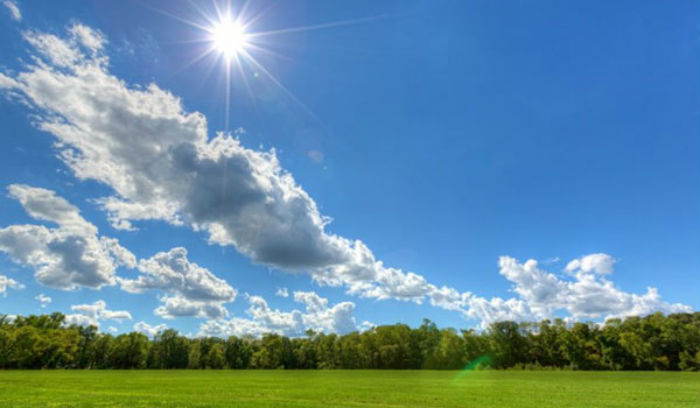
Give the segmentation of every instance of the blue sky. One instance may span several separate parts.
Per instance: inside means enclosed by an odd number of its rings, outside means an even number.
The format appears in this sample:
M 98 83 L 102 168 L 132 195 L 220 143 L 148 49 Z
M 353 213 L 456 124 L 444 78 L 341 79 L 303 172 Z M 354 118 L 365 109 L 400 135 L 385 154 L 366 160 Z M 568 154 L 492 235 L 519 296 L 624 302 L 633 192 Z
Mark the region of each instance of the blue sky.
M 247 44 L 236 54 L 227 83 L 227 57 L 218 52 L 207 30 L 219 22 L 214 5 L 183 2 L 40 2 L 3 2 L 0 23 L 0 118 L 2 122 L 0 164 L 0 311 L 13 315 L 59 310 L 78 323 L 98 323 L 103 331 L 151 330 L 164 324 L 190 334 L 301 333 L 306 328 L 340 332 L 398 321 L 416 325 L 426 316 L 444 327 L 482 327 L 496 319 L 536 319 L 555 316 L 598 321 L 610 316 L 699 309 L 700 274 L 700 20 L 696 2 L 533 2 L 443 1 L 266 2 L 232 3 L 230 14 L 246 25 Z M 220 13 L 227 16 L 227 2 L 218 2 Z M 42 306 L 38 294 L 52 298 Z M 286 287 L 287 298 L 275 293 Z

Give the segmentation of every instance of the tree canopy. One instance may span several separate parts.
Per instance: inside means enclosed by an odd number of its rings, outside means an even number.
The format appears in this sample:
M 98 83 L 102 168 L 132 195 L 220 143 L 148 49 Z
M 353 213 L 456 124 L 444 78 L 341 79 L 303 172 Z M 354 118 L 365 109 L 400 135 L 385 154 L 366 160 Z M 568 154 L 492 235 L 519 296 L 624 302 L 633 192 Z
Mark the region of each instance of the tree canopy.
M 507 321 L 493 323 L 486 331 L 440 329 L 427 318 L 417 329 L 401 324 L 379 326 L 367 331 L 343 335 L 308 332 L 305 338 L 292 338 L 270 333 L 259 338 L 230 336 L 226 339 L 211 337 L 188 338 L 171 329 L 161 331 L 151 339 L 137 332 L 113 335 L 98 332 L 97 328 L 66 325 L 64 314 L 18 316 L 12 319 L 0 314 L 0 368 L 38 369 L 43 368 L 137 369 L 141 368 L 164 369 L 242 369 L 249 368 L 272 369 L 407 369 L 516 368 L 529 369 L 548 368 L 586 370 L 679 370 L 698 371 L 700 367 L 700 312 L 665 315 L 658 313 L 647 316 L 608 320 L 604 325 L 592 323 L 567 323 L 560 319 L 529 323 Z

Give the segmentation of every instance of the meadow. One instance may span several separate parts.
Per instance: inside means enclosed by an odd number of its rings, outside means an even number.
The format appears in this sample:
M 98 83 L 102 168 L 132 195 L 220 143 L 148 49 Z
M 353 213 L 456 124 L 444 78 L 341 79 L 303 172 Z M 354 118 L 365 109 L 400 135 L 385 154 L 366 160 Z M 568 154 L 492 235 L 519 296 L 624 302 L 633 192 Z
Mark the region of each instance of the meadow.
M 103 370 L 53 370 L 31 371 L 0 371 L 0 407 L 319 407 L 624 407 L 699 407 L 700 403 L 700 374 L 680 372 L 584 372 L 562 371 L 460 371 L 320 370 Z

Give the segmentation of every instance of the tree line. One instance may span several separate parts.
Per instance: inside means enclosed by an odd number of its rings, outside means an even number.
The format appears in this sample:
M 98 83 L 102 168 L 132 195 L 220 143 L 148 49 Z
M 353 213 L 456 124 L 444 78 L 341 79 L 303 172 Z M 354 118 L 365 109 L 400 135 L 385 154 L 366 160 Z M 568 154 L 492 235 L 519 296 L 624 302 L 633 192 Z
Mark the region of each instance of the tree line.
M 608 320 L 604 325 L 589 323 L 567 324 L 561 319 L 543 321 L 536 323 L 496 322 L 485 331 L 440 329 L 427 318 L 419 328 L 412 328 L 404 324 L 380 326 L 370 330 L 342 335 L 308 332 L 304 338 L 290 338 L 276 334 L 267 334 L 257 339 L 251 336 L 220 338 L 212 337 L 188 338 L 171 329 L 160 332 L 151 339 L 138 331 L 117 335 L 100 333 L 96 327 L 66 326 L 64 314 L 18 316 L 13 319 L 0 315 L 0 368 L 11 369 L 67 368 L 78 369 L 251 369 L 434 369 L 493 368 L 601 370 L 677 370 L 698 371 L 700 367 L 700 312 L 665 315 L 658 313 L 647 316 Z

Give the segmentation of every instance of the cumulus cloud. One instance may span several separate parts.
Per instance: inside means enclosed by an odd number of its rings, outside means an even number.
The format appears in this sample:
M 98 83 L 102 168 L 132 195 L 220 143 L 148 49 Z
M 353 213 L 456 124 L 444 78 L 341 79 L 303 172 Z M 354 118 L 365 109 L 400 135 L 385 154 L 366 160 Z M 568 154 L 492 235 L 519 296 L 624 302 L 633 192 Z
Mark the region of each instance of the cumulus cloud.
M 70 27 L 65 37 L 30 31 L 23 36 L 34 49 L 34 60 L 19 73 L 0 77 L 0 85 L 37 109 L 38 127 L 56 137 L 60 157 L 78 178 L 95 180 L 110 187 L 114 193 L 98 200 L 115 229 L 135 229 L 140 220 L 159 220 L 205 232 L 211 243 L 232 246 L 255 262 L 287 271 L 308 273 L 317 284 L 345 287 L 350 294 L 370 298 L 425 302 L 481 320 L 534 318 L 563 307 L 575 316 L 595 316 L 639 309 L 641 304 L 671 307 L 660 301 L 654 289 L 641 296 L 622 292 L 602 277 L 612 272 L 613 259 L 597 254 L 581 258 L 567 267 L 575 280 L 563 279 L 538 269 L 535 260 L 520 264 L 507 256 L 500 261 L 501 275 L 513 282 L 515 297 L 485 299 L 474 294 L 431 283 L 419 274 L 385 266 L 363 242 L 330 233 L 327 228 L 331 220 L 320 212 L 315 202 L 281 166 L 274 150 L 262 151 L 246 148 L 235 135 L 219 133 L 210 138 L 206 118 L 200 113 L 186 111 L 180 99 L 154 84 L 143 87 L 130 86 L 109 72 L 108 60 L 103 51 L 106 41 L 101 34 L 78 23 Z M 180 289 L 164 299 L 164 306 L 171 303 L 174 311 L 195 310 L 192 300 Z M 590 293 L 594 290 L 605 291 L 597 307 Z M 297 321 L 298 317 L 290 314 L 283 317 L 287 321 Z M 266 326 L 253 318 L 245 323 Z M 162 316 L 174 316 L 165 308 Z M 259 301 L 258 310 L 267 310 Z
M 149 289 L 159 289 L 178 293 L 187 298 L 193 300 L 234 301 L 237 291 L 225 281 L 218 278 L 207 269 L 189 261 L 187 257 L 187 249 L 180 247 L 176 247 L 167 252 L 161 252 L 148 259 L 139 260 L 138 269 L 142 274 L 136 280 L 119 279 L 122 289 L 130 292 L 139 293 Z
M 584 256 L 570 261 L 565 268 L 567 272 L 574 274 L 579 274 L 596 273 L 602 275 L 606 275 L 613 272 L 613 267 L 616 261 L 612 256 L 604 253 L 597 253 Z
M 186 316 L 204 317 L 213 319 L 228 316 L 227 312 L 222 303 L 234 301 L 238 292 L 225 281 L 217 277 L 207 269 L 189 261 L 187 257 L 187 249 L 180 247 L 176 247 L 167 252 L 160 252 L 150 258 L 139 260 L 138 269 L 141 273 L 136 279 L 129 279 L 117 278 L 122 290 L 133 293 L 142 293 L 148 290 L 159 290 L 173 295 L 161 297 L 162 305 L 155 310 L 155 314 L 167 318 Z
M 14 184 L 8 187 L 10 197 L 19 201 L 29 215 L 36 219 L 57 224 L 54 229 L 41 225 L 13 225 L 0 229 L 0 252 L 6 252 L 13 261 L 34 268 L 36 280 L 44 285 L 67 290 L 75 289 L 82 286 L 96 289 L 106 285 L 115 285 L 115 269 L 121 265 L 133 268 L 136 262 L 135 257 L 131 252 L 121 246 L 116 239 L 98 235 L 97 228 L 81 216 L 79 209 L 51 191 L 46 189 Z
M 117 239 L 99 235 L 96 227 L 81 216 L 79 209 L 50 190 L 22 185 L 9 185 L 9 196 L 19 201 L 29 215 L 36 219 L 57 224 L 57 229 L 38 225 L 13 225 L 0 230 L 0 251 L 6 252 L 16 262 L 34 267 L 36 279 L 42 284 L 62 289 L 74 289 L 81 286 L 96 288 L 117 283 L 127 292 L 142 293 L 148 290 L 158 290 L 174 295 L 161 297 L 163 304 L 154 311 L 157 315 L 167 318 L 186 316 L 206 317 L 211 319 L 225 317 L 229 314 L 222 304 L 235 300 L 237 291 L 223 280 L 218 278 L 208 270 L 188 260 L 186 249 L 178 247 L 136 262 L 136 257 L 127 249 L 121 246 Z M 115 269 L 121 265 L 138 269 L 141 274 L 135 279 L 125 279 L 116 277 Z M 83 317 L 73 317 L 84 324 L 91 324 L 96 320 Z M 6 284 L 0 287 L 18 287 L 15 281 L 5 279 Z
M 191 300 L 180 295 L 173 296 L 164 296 L 160 298 L 162 304 L 153 311 L 155 315 L 168 319 L 172 319 L 178 317 L 193 317 L 214 319 L 228 317 L 228 312 L 221 302 L 201 301 Z
M 499 259 L 500 274 L 513 283 L 512 289 L 518 296 L 517 302 L 505 308 L 516 312 L 515 316 L 521 317 L 514 320 L 535 320 L 551 316 L 555 311 L 564 311 L 576 320 L 644 315 L 659 311 L 668 313 L 681 312 L 688 312 L 692 310 L 689 306 L 662 301 L 656 288 L 648 288 L 646 293 L 640 295 L 623 291 L 617 287 L 609 280 L 605 276 L 613 273 L 614 258 L 606 254 L 594 254 L 570 261 L 565 270 L 569 273 L 573 273 L 573 277 L 561 277 L 540 269 L 537 261 L 531 259 L 521 263 L 512 257 L 504 256 Z M 486 321 L 499 320 L 491 318 L 489 309 L 484 313 L 473 314 Z M 471 297 L 472 302 L 478 298 Z
M 24 285 L 15 280 L 4 275 L 0 275 L 0 295 L 6 296 L 8 289 L 20 290 L 24 288 Z
M 285 298 L 289 297 L 289 293 L 287 288 L 285 287 L 281 287 L 283 288 L 278 288 L 275 294 L 277 296 Z
M 361 296 L 419 301 L 425 293 L 424 280 L 418 275 L 384 267 L 363 243 L 328 233 L 325 228 L 331 220 L 320 213 L 315 202 L 280 165 L 274 150 L 260 151 L 245 148 L 236 137 L 220 133 L 209 139 L 206 120 L 203 114 L 186 112 L 178 98 L 154 84 L 144 87 L 130 87 L 108 72 L 106 57 L 100 52 L 105 40 L 86 41 L 83 37 L 102 38 L 99 34 L 83 25 L 73 25 L 65 38 L 32 31 L 25 33 L 25 38 L 34 48 L 37 62 L 2 83 L 39 110 L 39 127 L 58 138 L 59 155 L 79 179 L 95 179 L 111 187 L 115 194 L 98 200 L 115 228 L 133 229 L 138 220 L 161 220 L 207 232 L 211 243 L 230 245 L 256 262 L 288 271 L 305 271 L 321 283 L 347 286 Z
M 346 333 L 357 329 L 356 322 L 353 313 L 355 306 L 353 302 L 343 302 L 330 306 L 327 299 L 323 298 L 312 292 L 297 291 L 292 295 L 295 301 L 305 306 L 303 311 L 295 309 L 289 312 L 282 311 L 270 308 L 265 299 L 259 296 L 248 296 L 249 307 L 246 312 L 249 318 L 234 317 L 227 320 L 210 320 L 200 325 L 200 334 L 212 336 L 244 335 L 248 334 L 258 336 L 267 333 L 276 333 L 294 337 L 303 336 L 308 329 L 320 332 Z
M 46 306 L 52 302 L 52 298 L 42 293 L 33 298 L 36 300 L 40 303 L 41 308 L 45 308 Z
M 2 3 L 4 7 L 6 7 L 10 14 L 13 20 L 17 21 L 21 21 L 22 19 L 22 15 L 20 10 L 16 2 L 11 0 L 4 0 Z
M 93 325 L 99 328 L 100 326 L 100 321 L 109 320 L 115 320 L 119 321 L 132 319 L 130 312 L 123 310 L 116 311 L 107 309 L 106 302 L 102 300 L 99 300 L 91 304 L 72 305 L 70 309 L 76 313 L 66 315 L 65 324 L 69 326 L 73 324 L 83 326 Z
M 143 333 L 149 337 L 153 337 L 158 334 L 158 333 L 167 329 L 167 327 L 165 324 L 151 325 L 145 322 L 141 321 L 133 325 L 133 330 L 137 332 Z

